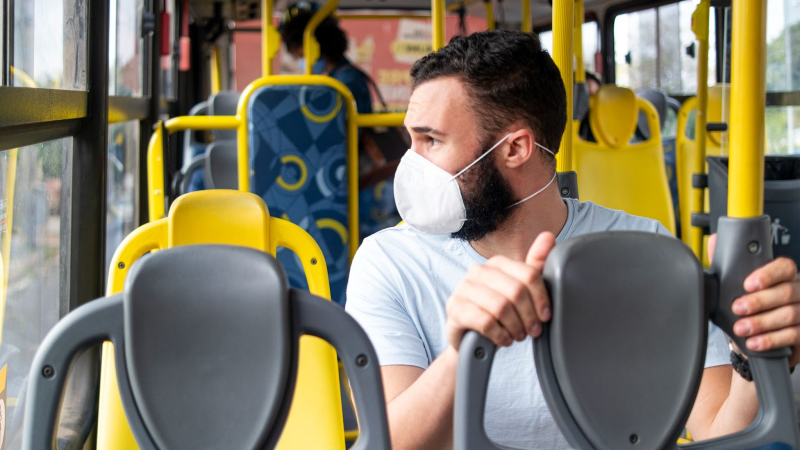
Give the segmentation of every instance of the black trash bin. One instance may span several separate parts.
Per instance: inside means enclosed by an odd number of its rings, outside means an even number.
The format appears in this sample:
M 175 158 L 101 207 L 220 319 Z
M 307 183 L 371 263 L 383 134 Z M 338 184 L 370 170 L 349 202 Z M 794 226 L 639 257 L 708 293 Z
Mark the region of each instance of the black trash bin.
M 770 216 L 772 223 L 772 238 L 774 257 L 783 256 L 793 259 L 800 266 L 800 156 L 765 156 L 764 213 Z M 710 211 L 710 228 L 712 233 L 716 232 L 718 218 L 727 215 L 728 191 L 728 157 L 708 157 L 708 176 Z

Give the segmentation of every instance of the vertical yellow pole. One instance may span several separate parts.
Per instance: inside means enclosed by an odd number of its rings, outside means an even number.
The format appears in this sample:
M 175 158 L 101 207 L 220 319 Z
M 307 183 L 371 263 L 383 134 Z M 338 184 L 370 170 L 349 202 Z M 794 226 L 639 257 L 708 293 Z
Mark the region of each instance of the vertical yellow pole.
M 572 171 L 572 123 L 571 119 L 573 115 L 573 38 L 574 0 L 554 0 L 552 14 L 553 20 L 553 58 L 560 71 L 566 91 L 566 104 L 567 108 L 566 115 L 568 119 L 557 155 L 557 171 L 562 172 Z
M 574 48 L 575 62 L 574 75 L 576 83 L 585 83 L 585 72 L 582 41 L 582 27 L 584 20 L 584 0 L 575 0 L 574 19 L 574 39 L 573 44 Z
M 484 0 L 485 10 L 487 25 L 487 30 L 495 30 L 496 28 L 493 6 L 491 0 Z
M 735 218 L 757 217 L 763 214 L 763 192 L 765 116 L 766 1 L 733 0 L 733 19 L 731 91 L 729 182 L 728 215 Z
M 315 32 L 317 28 L 322 21 L 333 14 L 337 8 L 340 0 L 328 0 L 312 17 L 306 27 L 304 34 L 304 56 L 306 61 L 305 74 L 312 75 L 313 66 L 320 57 L 320 51 L 319 44 L 315 37 Z
M 221 90 L 221 73 L 220 54 L 219 47 L 213 46 L 211 54 L 211 94 L 218 94 Z
M 521 0 L 521 15 L 522 13 L 521 23 L 522 31 L 528 33 L 532 32 L 532 24 L 531 17 L 530 0 Z
M 271 75 L 272 69 L 272 59 L 269 52 L 272 38 L 271 30 L 273 26 L 272 22 L 274 5 L 273 0 L 262 0 L 262 64 L 262 76 L 267 76 Z
M 433 52 L 445 46 L 445 0 L 432 0 L 432 25 L 433 31 L 432 36 Z
M 15 148 L 8 151 L 8 163 L 6 167 L 5 182 L 5 187 L 4 191 L 7 199 L 6 204 L 6 217 L 5 230 L 0 236 L 0 332 L 0 342 L 2 342 L 2 337 L 7 295 L 8 279 L 10 265 L 10 249 L 12 230 L 17 161 L 18 155 L 18 149 Z
M 709 33 L 709 20 L 710 0 L 701 0 L 692 16 L 692 28 L 698 42 L 697 65 L 697 100 L 695 130 L 696 151 L 692 169 L 693 174 L 704 174 L 706 170 L 707 112 Z M 703 250 L 703 240 L 704 234 L 702 228 L 692 227 L 690 233 L 690 240 L 691 246 L 697 257 L 702 260 Z M 703 213 L 705 204 L 705 188 L 693 188 L 690 205 L 692 213 Z

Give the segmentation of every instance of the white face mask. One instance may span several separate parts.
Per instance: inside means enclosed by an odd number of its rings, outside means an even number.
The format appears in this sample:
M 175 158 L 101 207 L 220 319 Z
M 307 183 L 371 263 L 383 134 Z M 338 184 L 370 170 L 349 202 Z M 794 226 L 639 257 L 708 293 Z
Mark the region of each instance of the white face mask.
M 394 192 L 397 209 L 403 220 L 411 226 L 426 234 L 441 235 L 449 234 L 459 231 L 466 220 L 466 211 L 460 189 L 456 179 L 490 153 L 508 138 L 510 134 L 503 138 L 469 165 L 456 174 L 452 175 L 412 150 L 408 150 L 399 163 L 394 179 Z M 557 178 L 555 173 L 553 177 L 543 188 L 529 196 L 509 206 L 509 208 L 524 202 L 543 192 Z M 550 150 L 537 143 L 534 144 L 554 156 Z

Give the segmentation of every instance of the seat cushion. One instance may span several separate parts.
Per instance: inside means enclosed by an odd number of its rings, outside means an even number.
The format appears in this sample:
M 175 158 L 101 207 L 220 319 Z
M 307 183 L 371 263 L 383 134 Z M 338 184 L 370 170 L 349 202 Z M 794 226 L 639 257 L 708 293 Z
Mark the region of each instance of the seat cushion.
M 290 86 L 266 86 L 253 93 L 248 104 L 250 151 L 251 189 L 265 200 L 273 216 L 289 220 L 309 232 L 321 248 L 328 267 L 332 299 L 343 305 L 349 264 L 348 193 L 346 109 L 340 94 L 331 88 L 323 86 Z M 306 278 L 299 260 L 292 252 L 283 249 L 278 251 L 278 259 L 286 269 L 291 286 L 307 289 Z

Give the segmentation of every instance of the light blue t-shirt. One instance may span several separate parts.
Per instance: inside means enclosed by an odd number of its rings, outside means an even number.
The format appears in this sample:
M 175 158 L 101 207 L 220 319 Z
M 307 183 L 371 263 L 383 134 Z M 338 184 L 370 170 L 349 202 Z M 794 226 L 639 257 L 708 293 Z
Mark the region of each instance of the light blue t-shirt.
M 365 239 L 352 262 L 348 287 L 346 309 L 367 332 L 377 353 L 380 365 L 409 365 L 426 369 L 448 346 L 445 330 L 446 318 L 446 302 L 471 265 L 487 262 L 485 258 L 475 251 L 468 242 L 444 236 L 425 235 L 405 224 L 381 231 Z M 487 398 L 485 422 L 488 436 L 497 443 L 523 449 L 569 449 L 568 445 L 551 416 L 539 385 L 532 353 L 532 342 L 530 338 L 498 351 L 492 370 Z M 557 243 L 571 237 L 589 233 L 613 230 L 643 231 L 671 235 L 658 221 L 639 217 L 601 207 L 592 203 L 567 199 L 568 215 L 565 225 L 557 237 Z M 727 364 L 729 352 L 723 333 L 712 325 L 709 333 L 705 367 Z

